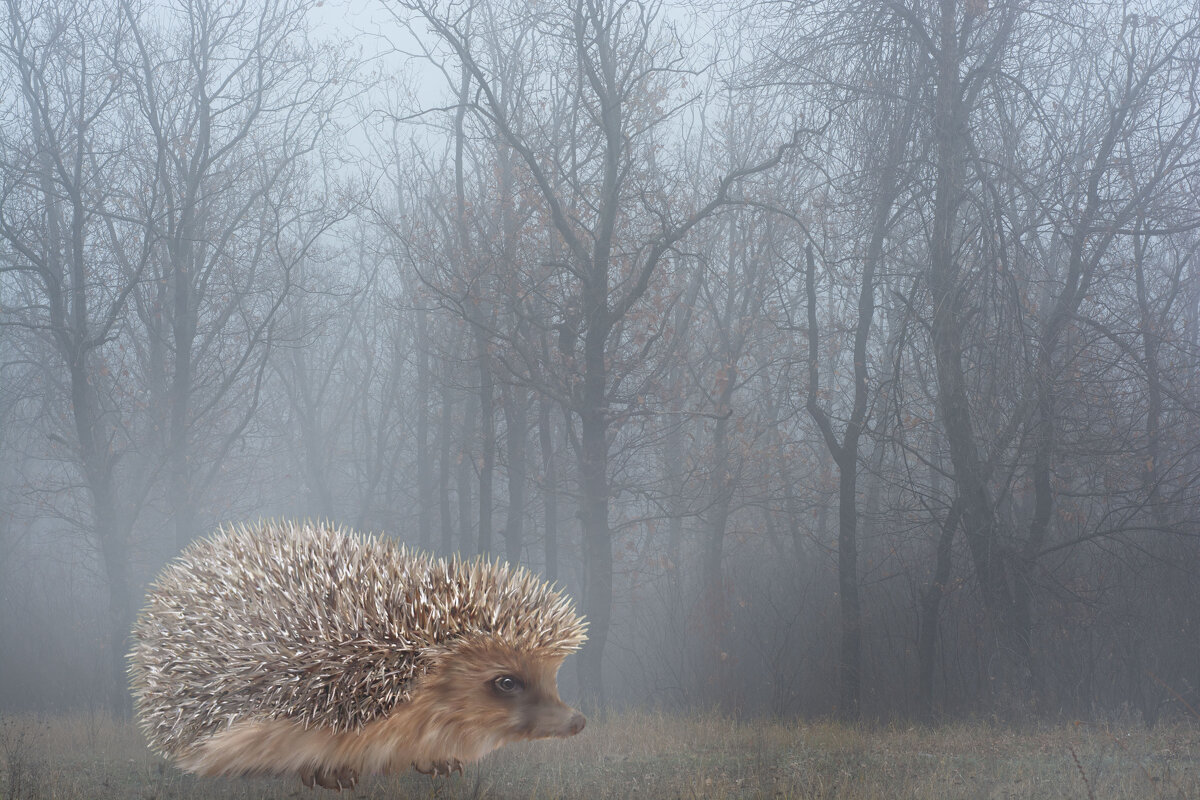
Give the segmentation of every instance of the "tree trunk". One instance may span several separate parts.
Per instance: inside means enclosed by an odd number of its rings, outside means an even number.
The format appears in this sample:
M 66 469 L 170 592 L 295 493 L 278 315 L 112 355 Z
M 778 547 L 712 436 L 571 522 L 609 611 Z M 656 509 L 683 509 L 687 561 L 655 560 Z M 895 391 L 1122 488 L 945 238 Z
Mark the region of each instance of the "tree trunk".
M 820 429 L 827 448 L 838 468 L 839 503 L 838 542 L 838 585 L 840 636 L 839 662 L 839 714 L 848 719 L 857 719 L 860 714 L 861 692 L 861 610 L 857 577 L 857 471 L 859 440 L 866 414 L 867 398 L 865 347 L 873 312 L 873 264 L 867 259 L 860 288 L 859 309 L 854 352 L 855 390 L 854 406 L 839 444 L 828 415 L 818 402 L 819 374 L 818 322 L 816 309 L 815 266 L 812 244 L 806 245 L 806 285 L 808 324 L 809 376 L 806 408 Z
M 841 676 L 839 696 L 839 713 L 848 719 L 858 719 L 860 715 L 861 697 L 861 610 L 857 572 L 857 512 L 856 501 L 857 463 L 850 463 L 848 456 L 844 463 L 839 463 L 839 506 L 838 573 L 840 624 L 840 656 Z
M 1139 315 L 1138 326 L 1142 344 L 1142 363 L 1145 371 L 1147 387 L 1146 425 L 1147 458 L 1145 464 L 1146 501 L 1154 526 L 1161 531 L 1166 531 L 1170 521 L 1161 495 L 1162 443 L 1161 428 L 1163 405 L 1163 390 L 1159 364 L 1161 337 L 1159 318 L 1151 307 L 1147 291 L 1145 273 L 1145 251 L 1149 236 L 1136 233 L 1132 238 L 1134 256 L 1133 261 L 1137 302 Z M 1136 227 L 1142 227 L 1140 216 Z
M 417 358 L 417 377 L 416 398 L 417 408 L 416 437 L 418 525 L 418 541 L 421 548 L 428 551 L 432 544 L 433 512 L 433 491 L 432 468 L 429 443 L 429 388 L 429 352 L 427 312 L 418 310 L 416 336 Z
M 670 628 L 683 636 L 686 622 L 683 595 L 683 530 L 685 503 L 683 495 L 684 469 L 682 382 L 682 378 L 673 374 L 670 384 L 672 394 L 670 427 L 665 435 L 663 454 L 665 468 L 668 472 L 668 500 L 669 526 L 666 555 L 667 559 L 668 607 Z
M 962 525 L 983 600 L 989 612 L 996 639 L 988 679 L 1002 705 L 1021 704 L 1027 692 L 1030 663 L 1029 641 L 1021 632 L 1009 580 L 1009 555 L 1003 545 L 973 424 L 963 362 L 965 308 L 960 268 L 955 256 L 954 230 L 964 173 L 965 136 L 968 110 L 963 103 L 955 0 L 940 0 L 940 29 L 937 36 L 936 79 L 933 126 L 935 133 L 934 217 L 931 231 L 929 285 L 934 311 L 931 326 L 938 392 L 938 409 L 943 420 L 962 516 Z
M 469 554 L 476 540 L 473 533 L 474 527 L 472 523 L 473 511 L 472 501 L 473 493 L 472 488 L 474 480 L 474 459 L 472 451 L 472 441 L 475 435 L 475 417 L 470 407 L 469 394 L 464 397 L 462 417 L 464 421 L 461 436 L 457 475 L 458 513 L 458 531 L 459 551 L 464 555 Z
M 302 349 L 296 348 L 290 354 L 295 374 L 294 405 L 297 414 L 303 451 L 304 479 L 308 491 L 307 514 L 319 519 L 327 519 L 333 517 L 333 497 L 329 485 L 330 472 L 326 460 L 328 453 L 321 427 L 320 414 L 320 403 L 313 400 L 311 379 L 309 374 L 306 355 Z
M 602 711 L 606 702 L 602 678 L 602 656 L 609 630 L 613 593 L 613 557 L 611 535 L 608 524 L 609 494 L 607 475 L 608 461 L 606 390 L 607 369 L 605 348 L 608 336 L 605 302 L 608 290 L 604 286 L 604 291 L 590 298 L 588 309 L 589 318 L 584 347 L 584 386 L 579 414 L 581 418 L 580 468 L 580 514 L 582 527 L 584 572 L 583 609 L 589 620 L 589 638 L 579 656 L 581 702 L 592 712 Z
M 130 576 L 130 532 L 121 518 L 114 474 L 115 462 L 108 450 L 100 406 L 86 367 L 87 353 L 78 346 L 69 358 L 73 418 L 80 446 L 82 465 L 92 502 L 94 529 L 106 577 L 109 606 L 109 626 L 108 638 L 110 674 L 109 706 L 115 713 L 123 717 L 130 710 L 130 698 L 126 677 L 126 661 L 128 636 L 133 624 L 132 590 Z M 75 308 L 83 298 L 76 298 Z
M 192 355 L 194 331 L 189 323 L 191 313 L 189 309 L 190 283 L 187 264 L 175 264 L 173 268 L 174 300 L 172 335 L 172 349 L 175 355 L 174 368 L 168 389 L 169 403 L 169 436 L 168 440 L 171 488 L 170 497 L 176 551 L 183 550 L 196 536 L 196 511 L 194 497 L 189 411 L 192 391 Z
M 496 435 L 494 397 L 494 378 L 488 353 L 486 339 L 481 329 L 476 328 L 476 341 L 479 378 L 481 464 L 479 473 L 478 534 L 477 554 L 491 555 L 494 549 L 493 536 L 493 494 L 496 452 Z
M 934 572 L 929 582 L 921 591 L 917 649 L 918 661 L 918 695 L 919 717 L 926 722 L 932 722 L 935 714 L 934 683 L 936 668 L 936 647 L 939 625 L 941 602 L 946 593 L 951 572 L 953 537 L 960 519 L 959 505 L 955 502 L 943 523 L 936 544 Z
M 443 379 L 439 392 L 441 405 L 441 412 L 438 435 L 440 444 L 439 461 L 439 504 L 441 535 L 441 551 L 443 555 L 450 555 L 453 551 L 453 523 L 451 517 L 451 504 L 450 500 L 451 486 L 450 472 L 451 462 L 451 435 L 453 412 L 452 392 L 448 382 Z
M 131 699 L 126 672 L 127 666 L 126 657 L 129 650 L 128 638 L 134 622 L 134 612 L 130 571 L 131 554 L 129 545 L 130 535 L 127 526 L 123 525 L 111 499 L 103 499 L 95 494 L 96 533 L 99 540 L 107 581 L 110 625 L 109 640 L 112 687 L 109 706 L 117 716 L 127 716 L 131 709 Z M 101 493 L 112 494 L 111 490 L 101 488 Z
M 559 561 L 558 480 L 552 428 L 552 402 L 543 396 L 539 400 L 539 440 L 541 452 L 543 471 L 545 578 L 552 583 L 558 581 Z
M 706 693 L 718 702 L 727 697 L 728 655 L 725 647 L 728 619 L 724 593 L 723 568 L 723 548 L 733 491 L 728 442 L 728 426 L 731 413 L 730 402 L 736 382 L 735 365 L 727 363 L 720 368 L 724 374 L 721 391 L 717 401 L 717 418 L 713 431 L 713 453 L 701 582 L 700 625 L 705 641 L 704 653 Z
M 504 409 L 506 425 L 506 454 L 508 465 L 507 479 L 508 497 L 508 508 L 504 531 L 506 560 L 514 566 L 520 562 L 523 550 L 523 537 L 525 508 L 528 413 L 526 406 L 528 395 L 525 389 L 511 385 L 505 393 Z
M 716 699 L 724 696 L 727 655 L 725 645 L 728 617 L 724 592 L 723 569 L 723 547 L 732 496 L 732 481 L 729 474 L 728 441 L 728 416 L 717 419 L 714 431 L 714 476 L 710 495 L 708 528 L 703 571 L 703 601 L 700 607 L 708 637 L 708 687 Z

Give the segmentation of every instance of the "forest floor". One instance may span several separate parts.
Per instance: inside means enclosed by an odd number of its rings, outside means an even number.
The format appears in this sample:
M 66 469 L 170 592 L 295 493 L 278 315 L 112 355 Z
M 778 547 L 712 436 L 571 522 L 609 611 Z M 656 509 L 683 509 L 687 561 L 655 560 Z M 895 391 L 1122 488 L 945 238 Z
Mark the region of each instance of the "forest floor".
M 103 717 L 0 717 L 0 800 L 210 799 L 215 798 L 548 798 L 732 798 L 738 797 L 867 799 L 1018 798 L 1079 798 L 1085 800 L 1124 798 L 1200 798 L 1200 724 L 1114 727 L 1078 723 L 1014 728 L 982 723 L 958 723 L 927 728 L 900 726 L 851 726 L 829 722 L 734 721 L 716 716 L 683 717 L 648 713 L 623 713 L 590 725 L 575 739 L 509 746 L 454 777 L 434 779 L 414 773 L 371 778 L 340 794 L 303 788 L 298 779 L 204 779 L 182 774 L 151 753 L 132 724 Z

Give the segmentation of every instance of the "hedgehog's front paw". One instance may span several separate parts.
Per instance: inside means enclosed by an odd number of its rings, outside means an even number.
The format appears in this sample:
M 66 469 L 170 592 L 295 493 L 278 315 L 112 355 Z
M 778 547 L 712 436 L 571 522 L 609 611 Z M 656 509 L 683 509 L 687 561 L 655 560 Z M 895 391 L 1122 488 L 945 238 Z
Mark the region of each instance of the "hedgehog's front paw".
M 344 788 L 351 789 L 356 785 L 358 778 L 357 771 L 349 767 L 342 767 L 335 769 L 305 767 L 300 772 L 301 781 L 307 788 L 313 788 L 315 784 L 325 788 L 339 791 Z
M 451 759 L 431 762 L 414 762 L 413 766 L 418 772 L 435 777 L 444 776 L 449 776 L 456 771 L 461 774 L 463 770 L 463 762 L 456 758 Z

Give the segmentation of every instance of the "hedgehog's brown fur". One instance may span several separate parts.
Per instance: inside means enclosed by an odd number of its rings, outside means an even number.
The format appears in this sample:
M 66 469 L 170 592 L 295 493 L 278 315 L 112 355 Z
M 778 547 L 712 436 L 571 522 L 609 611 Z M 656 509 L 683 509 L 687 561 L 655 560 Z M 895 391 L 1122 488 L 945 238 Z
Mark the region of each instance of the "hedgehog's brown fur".
M 413 767 L 426 772 L 449 772 L 513 740 L 572 735 L 583 727 L 583 716 L 558 700 L 555 675 L 564 657 L 584 642 L 585 624 L 564 596 L 527 571 L 489 562 L 434 559 L 381 540 L 325 526 L 268 523 L 224 530 L 191 546 L 159 576 L 135 627 L 130 671 L 138 719 L 152 746 L 187 770 L 207 775 L 299 774 L 307 785 L 352 786 L 358 775 Z M 496 684 L 505 676 L 514 676 L 520 688 L 504 693 Z

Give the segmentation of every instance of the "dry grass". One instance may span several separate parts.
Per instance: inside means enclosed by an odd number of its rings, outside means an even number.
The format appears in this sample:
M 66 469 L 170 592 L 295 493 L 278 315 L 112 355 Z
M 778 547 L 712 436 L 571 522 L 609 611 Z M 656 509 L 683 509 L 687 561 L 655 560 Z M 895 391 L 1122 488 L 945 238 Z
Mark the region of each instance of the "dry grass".
M 1193 724 L 1121 729 L 1083 725 L 1015 729 L 983 724 L 954 724 L 929 729 L 902 727 L 855 727 L 832 723 L 736 722 L 716 716 L 682 717 L 648 713 L 624 713 L 591 725 L 576 739 L 508 747 L 452 779 L 431 779 L 414 773 L 371 779 L 339 797 L 362 798 L 688 798 L 841 798 L 848 800 L 919 798 L 1070 798 L 1108 800 L 1119 798 L 1200 798 L 1200 727 Z M 132 725 L 100 716 L 0 718 L 0 800 L 223 798 L 334 798 L 340 795 L 302 788 L 298 780 L 213 780 L 182 775 L 149 752 Z

